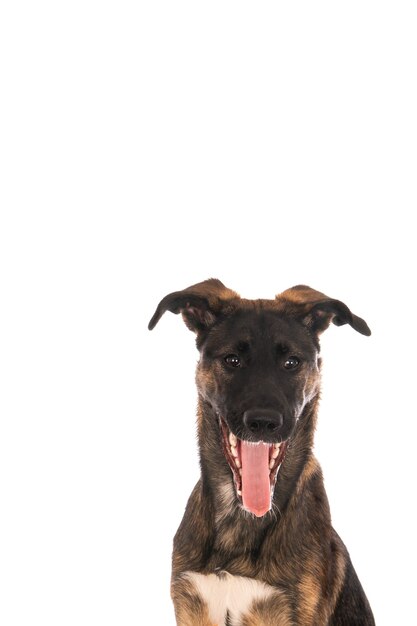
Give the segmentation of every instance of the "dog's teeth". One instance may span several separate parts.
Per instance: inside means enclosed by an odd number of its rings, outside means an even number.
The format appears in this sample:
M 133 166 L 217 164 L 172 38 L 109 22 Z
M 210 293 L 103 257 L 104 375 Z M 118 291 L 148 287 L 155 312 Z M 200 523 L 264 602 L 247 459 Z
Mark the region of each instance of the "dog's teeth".
M 237 468 L 241 468 L 241 463 L 238 457 L 236 456 L 234 460 L 235 462 L 235 466 L 236 464 Z
M 238 457 L 237 447 L 232 445 L 231 448 L 232 455 L 236 458 L 237 457 Z
M 241 490 L 237 490 L 237 493 L 240 497 L 242 495 L 242 491 Z
M 274 449 L 280 450 L 278 449 L 280 449 L 281 443 L 276 443 L 273 445 Z
M 272 457 L 269 464 L 269 469 L 272 469 L 274 467 L 275 463 L 275 459 Z
M 237 438 L 234 434 L 230 432 L 229 436 L 229 440 L 230 444 L 232 447 L 236 447 L 237 443 Z
M 274 449 L 271 456 L 272 459 L 276 459 L 278 457 L 280 450 L 279 446 L 278 448 L 273 447 L 275 448 Z
M 239 473 L 241 477 L 242 475 L 242 470 L 243 469 L 239 468 Z

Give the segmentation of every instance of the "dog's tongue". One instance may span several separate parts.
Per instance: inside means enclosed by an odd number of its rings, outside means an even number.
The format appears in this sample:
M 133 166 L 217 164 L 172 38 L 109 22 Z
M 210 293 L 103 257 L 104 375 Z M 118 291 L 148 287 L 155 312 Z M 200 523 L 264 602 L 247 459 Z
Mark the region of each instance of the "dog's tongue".
M 242 499 L 244 508 L 252 512 L 258 517 L 263 516 L 271 507 L 270 483 L 269 474 L 269 445 L 264 443 L 252 444 L 241 440 L 242 485 Z

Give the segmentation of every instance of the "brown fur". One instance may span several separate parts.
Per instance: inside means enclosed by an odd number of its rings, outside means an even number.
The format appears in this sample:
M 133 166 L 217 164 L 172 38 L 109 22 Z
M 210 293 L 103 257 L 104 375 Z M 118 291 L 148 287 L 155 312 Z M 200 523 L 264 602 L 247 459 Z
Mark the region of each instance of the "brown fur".
M 276 596 L 266 600 L 256 601 L 251 608 L 249 613 L 243 617 L 241 624 L 244 626 L 292 626 L 293 624 L 291 617 L 291 609 L 288 602 L 283 596 Z
M 172 570 L 172 594 L 179 626 L 210 626 L 210 608 L 193 584 L 188 574 L 219 576 L 226 572 L 237 580 L 260 581 L 269 591 L 266 597 L 254 597 L 239 619 L 242 626 L 340 626 L 349 625 L 374 626 L 372 613 L 343 543 L 331 526 L 330 513 L 320 467 L 312 452 L 313 440 L 318 408 L 320 381 L 319 336 L 332 322 L 337 325 L 348 324 L 363 335 L 371 334 L 366 323 L 350 311 L 346 305 L 306 286 L 299 286 L 285 291 L 272 300 L 244 300 L 217 280 L 211 279 L 182 291 L 170 294 L 161 301 L 150 323 L 152 329 L 166 309 L 181 314 L 188 327 L 195 332 L 201 356 L 196 375 L 198 394 L 198 434 L 202 474 L 189 499 L 183 519 L 175 537 Z M 233 484 L 232 473 L 222 449 L 221 419 L 238 438 L 246 439 L 255 436 L 249 431 L 245 417 L 247 410 L 260 406 L 281 416 L 276 435 L 263 434 L 261 441 L 287 441 L 286 455 L 281 465 L 273 494 L 272 509 L 260 518 L 242 509 Z M 302 355 L 300 368 L 289 376 L 283 369 L 286 351 Z M 225 354 L 239 355 L 242 367 L 238 374 L 225 365 Z M 236 611 L 230 599 L 230 611 Z M 226 613 L 224 624 L 229 624 Z
M 177 623 L 183 626 L 194 626 L 198 624 L 202 626 L 215 626 L 209 617 L 207 606 L 195 592 L 192 583 L 186 579 L 179 578 L 172 587 L 171 595 L 174 603 Z

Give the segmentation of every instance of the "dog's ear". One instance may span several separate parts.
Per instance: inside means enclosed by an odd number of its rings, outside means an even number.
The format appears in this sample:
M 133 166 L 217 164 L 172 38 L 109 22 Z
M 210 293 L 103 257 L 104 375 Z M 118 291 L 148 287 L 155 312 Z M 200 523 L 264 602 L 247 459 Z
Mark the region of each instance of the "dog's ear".
M 209 279 L 181 291 L 174 292 L 166 296 L 162 299 L 148 325 L 149 330 L 152 330 L 166 311 L 170 311 L 175 314 L 182 313 L 182 316 L 188 328 L 198 333 L 208 329 L 216 320 L 220 314 L 233 308 L 233 301 L 239 300 L 239 295 L 226 287 L 218 279 Z
M 276 299 L 283 311 L 302 322 L 311 332 L 318 335 L 328 328 L 331 322 L 338 326 L 349 324 L 353 329 L 362 334 L 368 336 L 372 334 L 366 322 L 361 318 L 352 313 L 348 307 L 341 301 L 329 298 L 324 294 L 304 285 L 298 285 L 287 290 L 276 296 Z

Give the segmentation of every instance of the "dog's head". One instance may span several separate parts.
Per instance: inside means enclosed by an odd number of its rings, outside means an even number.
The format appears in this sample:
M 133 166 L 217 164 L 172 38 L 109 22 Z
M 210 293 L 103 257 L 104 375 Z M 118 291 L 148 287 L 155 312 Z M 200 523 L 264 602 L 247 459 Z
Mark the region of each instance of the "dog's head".
M 308 404 L 317 396 L 319 389 L 319 336 L 332 322 L 337 325 L 348 324 L 363 335 L 370 335 L 370 331 L 365 321 L 353 314 L 346 305 L 306 286 L 296 286 L 281 293 L 273 300 L 246 300 L 214 278 L 180 291 L 169 294 L 159 304 L 149 324 L 151 330 L 166 310 L 181 313 L 187 326 L 196 333 L 200 357 L 196 377 L 199 394 L 215 415 L 224 454 L 233 476 L 237 495 L 246 509 L 261 517 L 269 509 L 277 475 L 298 422 Z

